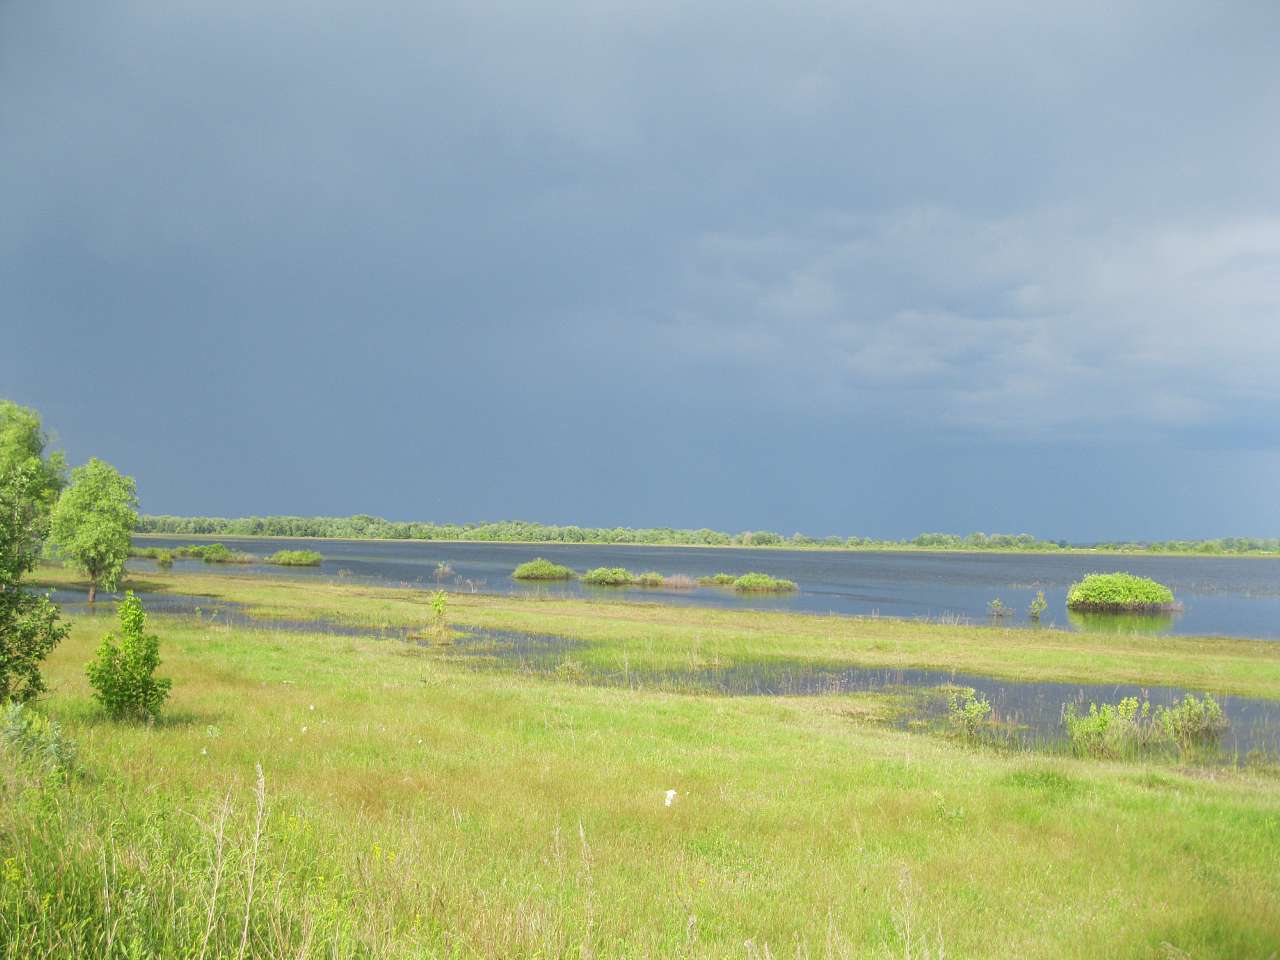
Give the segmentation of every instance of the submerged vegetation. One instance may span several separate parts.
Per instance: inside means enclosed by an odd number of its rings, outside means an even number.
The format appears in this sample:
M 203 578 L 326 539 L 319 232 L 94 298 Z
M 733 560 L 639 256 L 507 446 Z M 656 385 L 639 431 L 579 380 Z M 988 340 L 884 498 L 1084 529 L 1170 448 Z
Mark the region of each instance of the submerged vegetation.
M 513 578 L 519 580 L 567 580 L 574 578 L 574 573 L 569 567 L 551 562 L 543 558 L 537 558 L 519 565 L 512 573 Z
M 1070 587 L 1067 596 L 1067 605 L 1070 610 L 1092 612 L 1160 612 L 1175 609 L 1174 595 L 1168 587 L 1153 580 L 1126 573 L 1094 574 L 1088 575 Z

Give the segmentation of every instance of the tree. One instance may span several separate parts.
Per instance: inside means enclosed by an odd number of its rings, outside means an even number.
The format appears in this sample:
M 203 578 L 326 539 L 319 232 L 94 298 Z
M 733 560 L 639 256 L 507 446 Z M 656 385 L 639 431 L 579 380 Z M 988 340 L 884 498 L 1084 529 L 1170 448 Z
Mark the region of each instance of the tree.
M 98 588 L 113 590 L 118 583 L 131 545 L 131 534 L 138 521 L 136 487 L 133 479 L 122 475 L 108 463 L 93 457 L 87 464 L 73 469 L 70 484 L 59 497 L 51 517 L 50 538 L 61 554 L 73 562 L 89 579 L 89 603 L 94 602 Z
M 28 461 L 0 473 L 0 701 L 27 701 L 46 689 L 38 667 L 55 645 L 67 634 L 69 626 L 59 623 L 59 609 L 47 599 L 27 592 L 20 585 L 21 578 L 36 566 L 38 543 L 43 537 L 48 521 L 41 497 L 47 478 L 38 463 Z
M 154 671 L 159 664 L 158 637 L 144 632 L 146 615 L 141 601 L 130 590 L 119 606 L 118 614 L 121 626 L 121 636 L 118 646 L 114 634 L 105 634 L 94 660 L 87 665 L 86 671 L 95 696 L 113 719 L 154 720 L 168 695 L 172 680 L 154 677 Z
M 33 472 L 24 483 L 25 496 L 29 497 L 47 518 L 66 482 L 66 461 L 61 452 L 45 453 L 49 441 L 42 429 L 40 416 L 37 411 L 0 398 L 0 477 L 6 477 L 24 466 L 30 466 Z

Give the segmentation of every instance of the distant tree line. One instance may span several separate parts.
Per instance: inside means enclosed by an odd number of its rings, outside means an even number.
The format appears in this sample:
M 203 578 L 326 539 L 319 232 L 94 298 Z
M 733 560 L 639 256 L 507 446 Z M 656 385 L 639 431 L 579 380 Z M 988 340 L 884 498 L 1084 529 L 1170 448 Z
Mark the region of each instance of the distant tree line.
M 830 536 L 817 539 L 798 532 L 788 537 L 772 531 L 746 531 L 734 534 L 710 529 L 642 528 L 598 528 L 513 521 L 458 524 L 392 521 L 369 515 L 345 517 L 312 517 L 278 516 L 231 518 L 163 516 L 142 516 L 137 530 L 150 534 L 230 536 L 270 536 L 304 538 L 392 539 L 447 541 L 781 547 L 823 547 L 837 549 L 906 549 L 1026 551 L 1044 552 L 1070 548 L 1066 540 L 1046 540 L 1027 534 L 972 534 L 926 533 L 904 540 Z M 1109 543 L 1093 545 L 1095 549 L 1119 552 L 1166 552 L 1212 554 L 1251 553 L 1280 553 L 1280 539 L 1227 538 L 1207 541 L 1164 541 L 1156 543 Z

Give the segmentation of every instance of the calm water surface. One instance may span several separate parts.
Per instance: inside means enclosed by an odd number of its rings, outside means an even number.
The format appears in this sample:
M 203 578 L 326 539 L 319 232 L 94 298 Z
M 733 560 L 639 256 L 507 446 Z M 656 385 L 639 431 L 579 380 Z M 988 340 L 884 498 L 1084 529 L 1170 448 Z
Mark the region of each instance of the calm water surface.
M 147 537 L 137 540 L 147 546 L 175 546 L 195 542 L 223 541 L 234 549 L 264 556 L 280 549 L 314 549 L 326 556 L 320 568 L 235 567 L 231 570 L 302 578 L 341 579 L 383 585 L 405 585 L 523 595 L 610 597 L 668 603 L 985 622 L 988 602 L 997 597 L 1017 613 L 1006 625 L 1027 625 L 1026 608 L 1040 589 L 1050 605 L 1042 624 L 1072 629 L 1087 625 L 1066 615 L 1065 596 L 1070 584 L 1089 572 L 1127 571 L 1169 584 L 1185 610 L 1174 617 L 1091 621 L 1091 628 L 1280 639 L 1280 558 L 1186 557 L 798 551 L 745 549 L 363 541 Z M 539 556 L 568 566 L 580 573 L 599 565 L 698 577 L 723 571 L 734 575 L 756 570 L 797 582 L 798 592 L 781 596 L 742 596 L 717 587 L 688 590 L 586 587 L 577 582 L 530 585 L 509 578 L 516 565 Z M 177 561 L 175 569 L 206 569 L 200 561 Z M 141 571 L 155 568 L 148 560 L 130 560 L 130 568 Z M 452 571 L 436 579 L 439 563 L 446 563 Z

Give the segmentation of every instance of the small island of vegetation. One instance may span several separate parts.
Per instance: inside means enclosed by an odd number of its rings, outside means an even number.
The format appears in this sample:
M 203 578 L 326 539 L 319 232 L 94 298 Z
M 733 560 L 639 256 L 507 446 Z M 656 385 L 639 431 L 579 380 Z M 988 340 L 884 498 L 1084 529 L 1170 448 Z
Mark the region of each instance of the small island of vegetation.
M 544 580 L 548 581 L 573 579 L 574 572 L 567 566 L 556 564 L 544 558 L 537 558 L 519 565 L 512 573 L 513 578 L 519 580 Z
M 310 550 L 279 550 L 264 559 L 264 563 L 283 566 L 320 566 L 323 561 L 323 556 L 318 552 Z
M 1172 591 L 1166 586 L 1150 579 L 1126 573 L 1115 573 L 1103 574 L 1096 573 L 1087 575 L 1068 590 L 1067 605 L 1069 610 L 1084 612 L 1166 612 L 1177 608 Z
M 778 593 L 795 591 L 798 587 L 794 581 L 781 578 L 776 578 L 766 574 L 755 572 L 751 572 L 736 578 L 733 582 L 733 589 L 739 592 L 769 592 Z

